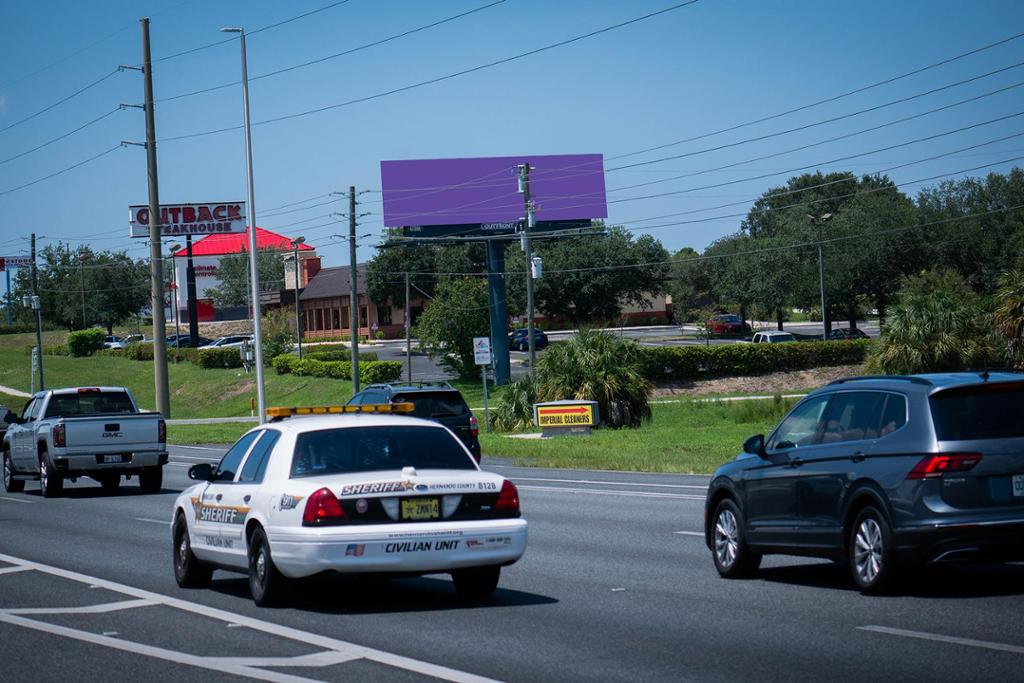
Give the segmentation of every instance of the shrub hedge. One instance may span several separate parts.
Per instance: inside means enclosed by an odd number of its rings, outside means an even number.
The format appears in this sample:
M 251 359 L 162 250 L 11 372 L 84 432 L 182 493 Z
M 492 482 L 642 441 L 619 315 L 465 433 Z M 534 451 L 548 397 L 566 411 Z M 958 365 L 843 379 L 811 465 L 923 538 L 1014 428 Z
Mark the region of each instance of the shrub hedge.
M 210 349 L 198 350 L 194 357 L 189 359 L 201 368 L 236 368 L 244 366 L 240 350 L 236 348 L 216 348 Z
M 306 357 L 301 359 L 286 353 L 273 359 L 272 365 L 278 374 L 294 374 L 300 376 L 326 377 L 338 379 L 347 379 L 351 377 L 352 368 L 350 362 L 341 360 L 329 361 Z M 360 381 L 364 383 L 373 383 L 393 381 L 401 378 L 402 364 L 397 361 L 368 361 L 359 364 L 359 371 Z
M 70 356 L 79 357 L 89 356 L 102 349 L 107 335 L 104 329 L 92 328 L 91 329 L 77 330 L 69 333 L 67 340 L 67 345 Z
M 348 349 L 328 349 L 324 350 L 317 350 L 307 351 L 303 353 L 303 357 L 323 361 L 349 361 L 351 356 L 351 351 Z M 370 362 L 379 360 L 377 352 L 360 352 L 358 355 L 360 361 Z
M 870 340 L 807 342 L 765 344 L 694 345 L 679 347 L 642 347 L 640 355 L 640 371 L 648 379 L 654 381 L 672 381 L 714 377 L 755 375 L 781 371 L 801 370 L 829 366 L 861 363 L 865 361 L 874 343 Z

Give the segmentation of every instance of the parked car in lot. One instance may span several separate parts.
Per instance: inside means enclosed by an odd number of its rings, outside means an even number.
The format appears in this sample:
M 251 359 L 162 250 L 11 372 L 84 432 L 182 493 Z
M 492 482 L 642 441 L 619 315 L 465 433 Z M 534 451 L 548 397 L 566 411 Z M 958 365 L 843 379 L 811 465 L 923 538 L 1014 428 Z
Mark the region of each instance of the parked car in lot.
M 254 337 L 251 335 L 231 335 L 227 336 L 223 336 L 198 347 L 200 349 L 235 348 L 242 348 L 244 345 L 252 343 Z
M 731 314 L 724 314 L 714 316 L 707 320 L 705 324 L 707 331 L 712 334 L 744 335 L 749 333 L 751 328 L 739 315 Z
M 366 406 L 359 414 L 296 416 L 301 409 L 270 408 L 272 422 L 249 431 L 227 451 L 217 466 L 207 463 L 192 466 L 187 475 L 198 482 L 177 496 L 171 517 L 173 569 L 177 583 L 183 587 L 208 587 L 215 568 L 248 573 L 250 593 L 258 606 L 272 604 L 282 599 L 286 581 L 325 573 L 415 576 L 450 573 L 457 594 L 472 601 L 486 598 L 496 590 L 502 568 L 514 563 L 525 553 L 528 523 L 522 518 L 517 488 L 503 476 L 482 471 L 453 433 L 433 421 L 377 412 L 407 412 L 408 404 Z
M 447 383 L 382 383 L 368 386 L 350 399 L 347 405 L 361 405 L 395 403 L 409 403 L 413 404 L 412 416 L 428 419 L 438 422 L 451 430 L 468 448 L 478 463 L 481 458 L 481 449 L 478 437 L 479 433 L 479 424 L 460 392 Z
M 125 342 L 123 338 L 116 335 L 107 335 L 104 340 L 103 347 L 109 349 L 123 349 L 125 345 Z
M 855 378 L 835 381 L 803 398 L 771 434 L 753 436 L 744 443 L 744 453 L 715 471 L 706 500 L 705 539 L 718 572 L 729 579 L 755 573 L 763 555 L 771 553 L 825 557 L 846 563 L 857 586 L 864 592 L 880 591 L 903 567 L 958 560 L 1024 560 L 1024 374 L 987 372 Z
M 526 328 L 521 328 L 513 331 L 509 336 L 509 344 L 510 348 L 524 351 L 529 351 L 529 336 Z M 547 335 L 540 329 L 534 328 L 533 332 L 534 346 L 537 350 L 545 348 L 549 343 Z
M 53 497 L 61 492 L 64 480 L 87 476 L 99 482 L 107 490 L 117 490 L 122 476 L 138 476 L 141 489 L 148 493 L 159 492 L 162 482 L 162 467 L 167 463 L 165 422 L 159 413 L 144 413 L 140 411 L 130 391 L 123 387 L 81 387 L 38 392 L 27 403 L 21 416 L 16 418 L 3 435 L 3 481 L 6 492 L 22 491 L 26 480 L 39 480 L 43 497 Z
M 179 334 L 175 335 L 169 335 L 166 341 L 168 348 L 172 348 L 176 347 L 183 348 L 192 348 L 191 337 L 187 334 Z M 213 342 L 207 337 L 198 336 L 196 347 L 202 347 Z
M 841 340 L 868 339 L 868 335 L 863 331 L 858 328 L 848 329 L 850 328 L 838 328 L 833 330 L 826 336 L 830 340 Z
M 783 331 L 772 331 L 761 331 L 754 334 L 751 340 L 752 343 L 771 343 L 794 342 L 798 339 L 791 333 Z

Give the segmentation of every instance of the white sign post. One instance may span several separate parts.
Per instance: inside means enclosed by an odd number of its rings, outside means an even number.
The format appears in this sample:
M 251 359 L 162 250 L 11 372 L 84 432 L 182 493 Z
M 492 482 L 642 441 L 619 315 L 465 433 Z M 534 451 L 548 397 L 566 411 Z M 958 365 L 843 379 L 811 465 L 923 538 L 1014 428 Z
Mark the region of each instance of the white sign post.
M 473 341 L 474 358 L 477 365 L 481 366 L 485 420 L 485 432 L 490 432 L 488 401 L 487 376 L 487 366 L 491 364 L 492 360 L 490 339 L 487 337 L 475 337 Z
M 31 369 L 30 392 L 33 396 L 35 392 L 35 379 L 38 369 L 39 352 L 40 350 L 38 346 L 34 346 L 32 349 L 31 358 Z

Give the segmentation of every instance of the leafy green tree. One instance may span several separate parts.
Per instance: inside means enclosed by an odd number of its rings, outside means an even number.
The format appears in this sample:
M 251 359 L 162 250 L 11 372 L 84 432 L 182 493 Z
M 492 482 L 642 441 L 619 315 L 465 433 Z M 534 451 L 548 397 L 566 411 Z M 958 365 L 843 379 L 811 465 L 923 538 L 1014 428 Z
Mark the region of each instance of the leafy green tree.
M 489 336 L 488 298 L 486 283 L 482 277 L 471 278 L 447 279 L 439 284 L 433 297 L 420 317 L 414 333 L 419 338 L 421 347 L 433 358 L 438 359 L 441 365 L 464 377 L 475 377 L 480 371 L 475 364 L 472 343 L 473 337 Z
M 248 305 L 250 301 L 249 256 L 246 251 L 222 257 L 218 270 L 218 276 L 221 282 L 220 286 L 206 290 L 207 294 L 214 302 L 217 307 L 231 307 Z M 284 263 L 281 251 L 274 249 L 257 249 L 256 257 L 259 287 L 261 293 L 279 291 L 284 283 Z
M 1001 363 L 1005 354 L 1000 341 L 992 331 L 991 318 L 982 309 L 981 301 L 971 290 L 965 279 L 953 271 L 932 271 L 908 278 L 893 307 L 887 325 L 883 328 L 879 348 L 869 362 L 869 369 L 890 374 L 909 374 L 925 372 L 959 371 Z
M 667 283 L 668 292 L 672 298 L 672 310 L 676 323 L 682 323 L 697 320 L 699 323 L 698 311 L 712 299 L 711 269 L 707 261 L 701 260 L 698 252 L 690 247 L 683 247 L 673 256 Z
M 264 365 L 270 365 L 274 358 L 283 354 L 290 353 L 296 340 L 294 315 L 291 310 L 279 308 L 267 312 L 262 318 L 261 333 L 263 351 Z
M 996 295 L 996 306 L 993 317 L 996 330 L 1006 341 L 1010 355 L 1018 363 L 1024 363 L 1024 269 L 1017 269 L 1004 273 L 999 280 L 999 285 Z
M 410 273 L 410 284 L 428 296 L 433 296 L 437 278 L 431 274 L 437 272 L 437 248 L 424 245 L 404 245 L 381 248 L 368 263 L 366 271 L 366 285 L 370 300 L 381 303 L 390 302 L 397 306 L 405 306 L 405 273 Z

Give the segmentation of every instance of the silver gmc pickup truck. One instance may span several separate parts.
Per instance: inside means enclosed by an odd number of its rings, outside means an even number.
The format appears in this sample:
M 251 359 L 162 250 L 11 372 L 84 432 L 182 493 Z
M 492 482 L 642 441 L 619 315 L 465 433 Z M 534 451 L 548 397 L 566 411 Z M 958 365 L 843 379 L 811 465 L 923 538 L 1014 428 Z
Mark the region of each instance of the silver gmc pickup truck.
M 160 413 L 141 413 L 132 395 L 125 387 L 80 387 L 37 392 L 26 405 L 20 417 L 7 413 L 8 427 L 2 441 L 4 489 L 8 492 L 23 491 L 26 480 L 39 480 L 43 497 L 52 497 L 62 492 L 64 480 L 87 476 L 99 482 L 106 491 L 118 489 L 122 477 L 138 476 L 141 490 L 145 493 L 158 493 L 162 484 L 162 468 L 167 462 L 165 423 Z

